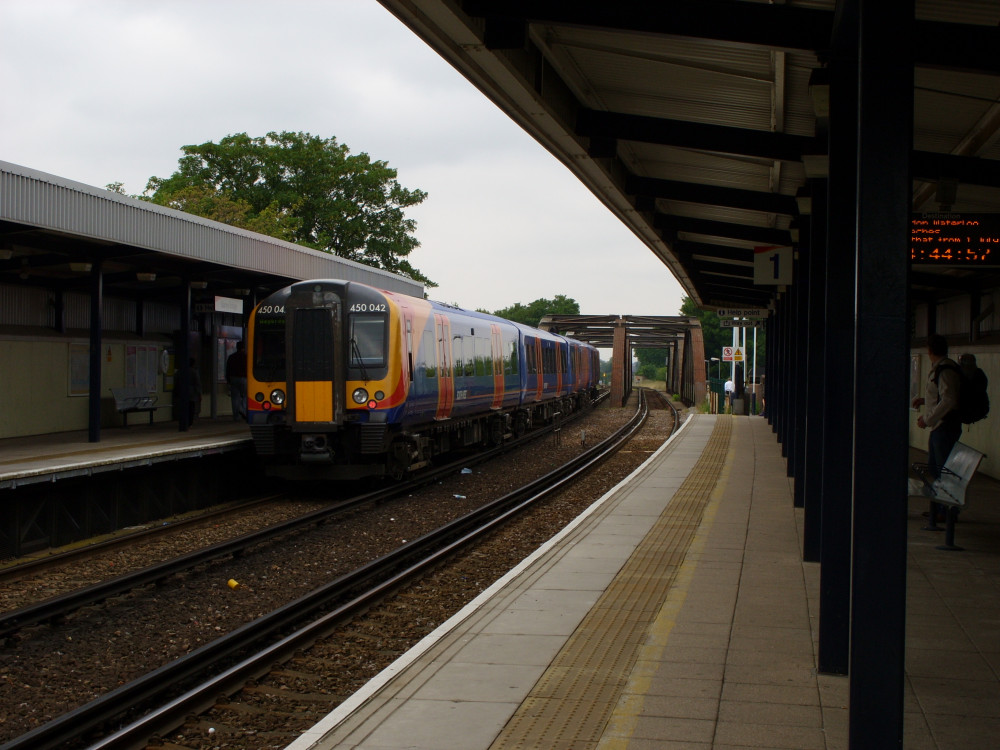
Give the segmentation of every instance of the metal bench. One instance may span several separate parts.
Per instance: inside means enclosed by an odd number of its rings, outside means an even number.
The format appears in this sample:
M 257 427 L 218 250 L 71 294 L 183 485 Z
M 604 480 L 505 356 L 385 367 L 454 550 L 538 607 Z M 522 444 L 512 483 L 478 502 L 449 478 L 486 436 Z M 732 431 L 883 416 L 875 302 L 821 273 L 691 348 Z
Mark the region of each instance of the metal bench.
M 957 441 L 940 472 L 940 476 L 935 480 L 930 473 L 930 464 L 913 464 L 913 470 L 922 476 L 919 478 L 909 478 L 908 483 L 908 495 L 930 498 L 929 523 L 924 529 L 934 531 L 940 530 L 936 523 L 937 505 L 944 506 L 946 510 L 946 530 L 945 544 L 936 548 L 943 550 L 958 551 L 964 548 L 954 545 L 954 529 L 958 511 L 966 505 L 966 491 L 969 483 L 985 454 Z
M 154 413 L 157 409 L 156 402 L 158 397 L 149 395 L 143 387 L 137 386 L 127 386 L 123 387 L 110 389 L 115 400 L 115 409 L 122 414 L 124 428 L 128 426 L 128 414 L 134 412 L 149 412 L 149 423 L 152 424 Z

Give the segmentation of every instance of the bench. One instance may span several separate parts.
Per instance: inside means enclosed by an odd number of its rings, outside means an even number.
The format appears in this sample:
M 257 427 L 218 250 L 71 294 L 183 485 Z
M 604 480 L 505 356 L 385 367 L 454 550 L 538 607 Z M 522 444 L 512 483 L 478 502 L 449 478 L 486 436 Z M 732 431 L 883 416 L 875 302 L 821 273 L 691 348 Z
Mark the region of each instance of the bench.
M 116 410 L 122 415 L 124 427 L 128 428 L 128 414 L 132 412 L 149 412 L 149 423 L 152 424 L 154 413 L 157 409 L 156 403 L 157 397 L 149 395 L 145 388 L 138 386 L 127 386 L 123 387 L 110 389 L 114 398 Z
M 912 468 L 922 478 L 909 478 L 908 483 L 908 495 L 930 498 L 929 523 L 923 530 L 940 531 L 936 523 L 937 505 L 946 506 L 946 533 L 945 544 L 937 547 L 942 550 L 956 551 L 964 549 L 954 544 L 954 526 L 959 510 L 966 506 L 966 492 L 969 482 L 985 455 L 962 442 L 956 442 L 937 479 L 930 475 L 930 464 L 913 464 Z

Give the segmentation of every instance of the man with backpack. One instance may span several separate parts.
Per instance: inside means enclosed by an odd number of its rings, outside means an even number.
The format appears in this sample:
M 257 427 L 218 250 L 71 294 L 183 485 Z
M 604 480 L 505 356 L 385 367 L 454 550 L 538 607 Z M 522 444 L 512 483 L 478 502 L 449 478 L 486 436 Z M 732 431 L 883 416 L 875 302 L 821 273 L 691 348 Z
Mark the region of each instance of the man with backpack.
M 954 445 L 962 435 L 962 422 L 959 410 L 962 384 L 962 375 L 958 364 L 948 358 L 948 343 L 943 335 L 934 334 L 928 337 L 928 351 L 931 367 L 926 384 L 926 398 L 916 397 L 911 404 L 915 409 L 926 404 L 926 413 L 918 416 L 917 427 L 931 429 L 928 442 L 928 470 L 936 480 Z

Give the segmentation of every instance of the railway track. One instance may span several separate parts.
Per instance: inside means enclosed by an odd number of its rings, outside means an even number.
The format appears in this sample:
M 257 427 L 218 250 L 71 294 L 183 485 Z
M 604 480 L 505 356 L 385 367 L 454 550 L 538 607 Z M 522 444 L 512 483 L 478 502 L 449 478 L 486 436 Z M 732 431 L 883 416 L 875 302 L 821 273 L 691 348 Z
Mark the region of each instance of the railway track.
M 383 502 L 402 496 L 465 467 L 484 462 L 529 443 L 570 424 L 584 412 L 579 412 L 559 423 L 539 428 L 520 438 L 509 440 L 499 447 L 438 467 L 424 471 L 409 481 L 397 483 L 379 490 L 344 499 L 295 518 L 169 559 L 151 566 L 61 594 L 33 604 L 0 613 L 0 639 L 9 637 L 24 628 L 39 624 L 57 622 L 82 607 L 94 605 L 150 584 L 156 584 L 206 563 L 241 554 L 254 547 L 315 526 L 333 521 L 337 517 L 367 505 Z M 166 526 L 156 527 L 98 544 L 35 560 L 0 572 L 0 582 L 37 573 L 57 566 L 64 566 L 96 553 L 140 542 L 194 525 L 217 522 L 234 511 L 229 508 Z M 274 500 L 277 495 L 252 501 L 251 506 Z
M 60 747 L 85 732 L 94 731 L 111 721 L 147 710 L 145 706 L 171 696 L 164 706 L 148 712 L 142 719 L 91 746 L 95 748 L 141 747 L 147 737 L 177 725 L 185 716 L 214 704 L 220 694 L 232 692 L 250 679 L 255 678 L 357 612 L 436 564 L 459 548 L 484 535 L 536 500 L 553 492 L 617 447 L 609 439 L 569 466 L 504 497 L 402 547 L 227 635 L 223 636 L 177 660 L 3 746 L 8 749 Z M 217 674 L 211 680 L 180 694 L 178 686 L 211 670 Z M 628 435 L 639 428 L 630 422 Z M 295 629 L 291 635 L 275 636 Z

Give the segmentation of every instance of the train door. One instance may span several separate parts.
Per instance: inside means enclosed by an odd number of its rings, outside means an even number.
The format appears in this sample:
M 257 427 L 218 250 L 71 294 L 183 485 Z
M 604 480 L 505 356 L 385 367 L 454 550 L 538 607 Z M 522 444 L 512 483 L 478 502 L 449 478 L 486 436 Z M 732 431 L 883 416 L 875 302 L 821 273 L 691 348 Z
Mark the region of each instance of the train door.
M 454 400 L 454 377 L 452 363 L 450 322 L 445 316 L 435 313 L 435 328 L 437 343 L 438 398 L 435 419 L 441 420 L 450 418 Z
M 338 421 L 339 404 L 336 395 L 336 369 L 339 314 L 339 302 L 328 306 L 314 307 L 291 307 L 288 320 L 291 328 L 288 344 L 291 353 L 288 359 L 292 364 L 288 386 L 290 406 L 296 426 L 304 426 Z
M 556 396 L 563 396 L 563 379 L 565 367 L 564 358 L 564 348 L 562 342 L 555 342 L 555 362 L 556 384 Z
M 537 376 L 536 379 L 536 401 L 541 401 L 543 396 L 545 371 L 544 353 L 541 338 L 537 337 L 534 340 L 534 346 Z
M 499 325 L 491 323 L 491 363 L 493 379 L 493 396 L 491 409 L 499 409 L 503 406 L 504 392 L 504 363 L 503 340 Z

